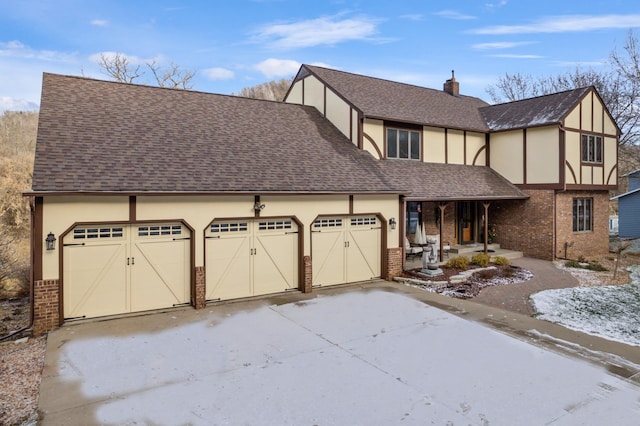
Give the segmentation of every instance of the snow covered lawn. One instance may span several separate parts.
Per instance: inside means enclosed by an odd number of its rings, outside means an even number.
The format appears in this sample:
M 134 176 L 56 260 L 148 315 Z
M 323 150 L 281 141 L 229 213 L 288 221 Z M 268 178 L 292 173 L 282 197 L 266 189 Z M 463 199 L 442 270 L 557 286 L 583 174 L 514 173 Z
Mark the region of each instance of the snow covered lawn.
M 531 301 L 538 314 L 537 318 L 560 324 L 571 329 L 636 346 L 640 346 L 640 265 L 629 267 L 632 283 L 625 285 L 582 287 L 551 290 L 547 290 L 531 295 Z

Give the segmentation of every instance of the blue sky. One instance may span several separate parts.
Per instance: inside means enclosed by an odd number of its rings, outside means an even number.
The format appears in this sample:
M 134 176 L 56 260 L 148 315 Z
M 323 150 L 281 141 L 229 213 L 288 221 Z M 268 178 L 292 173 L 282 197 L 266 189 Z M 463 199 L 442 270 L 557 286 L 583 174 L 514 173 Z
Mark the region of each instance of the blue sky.
M 640 6 L 637 0 L 584 0 L 580 1 L 540 0 L 428 1 L 350 0 L 218 0 L 196 1 L 158 0 L 153 1 L 0 0 L 0 110 L 38 108 L 42 73 L 47 72 L 107 79 L 96 64 L 96 58 L 113 51 L 123 54 L 134 64 L 154 60 L 160 64 L 172 62 L 196 72 L 193 90 L 227 94 L 237 93 L 244 87 L 294 75 L 301 63 L 315 64 L 352 72 L 439 89 L 454 69 L 462 93 L 490 101 L 485 89 L 507 73 L 523 73 L 537 75 L 556 75 L 577 67 L 603 67 L 613 49 L 621 50 L 630 28 L 640 37 Z

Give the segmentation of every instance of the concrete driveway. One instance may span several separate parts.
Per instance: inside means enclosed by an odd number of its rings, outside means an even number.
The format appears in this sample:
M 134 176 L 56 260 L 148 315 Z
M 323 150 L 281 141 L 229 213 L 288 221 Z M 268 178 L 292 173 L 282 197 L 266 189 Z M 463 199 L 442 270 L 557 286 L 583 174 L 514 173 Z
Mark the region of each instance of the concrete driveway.
M 398 424 L 475 425 L 561 425 L 594 424 L 637 425 L 640 417 L 640 386 L 609 373 L 606 368 L 523 341 L 477 322 L 470 321 L 424 303 L 421 291 L 382 282 L 366 287 L 355 286 L 318 292 L 311 296 L 297 294 L 263 300 L 211 306 L 203 310 L 181 309 L 157 314 L 65 326 L 49 335 L 39 403 L 44 425 L 134 424 L 271 425 L 382 425 Z

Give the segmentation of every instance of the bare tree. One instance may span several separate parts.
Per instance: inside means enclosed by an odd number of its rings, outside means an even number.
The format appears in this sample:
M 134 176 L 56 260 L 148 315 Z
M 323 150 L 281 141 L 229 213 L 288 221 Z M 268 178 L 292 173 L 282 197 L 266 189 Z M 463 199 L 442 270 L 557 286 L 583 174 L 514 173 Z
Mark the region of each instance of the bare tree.
M 246 97 L 256 99 L 272 100 L 281 101 L 284 99 L 291 83 L 291 79 L 284 79 L 270 81 L 254 86 L 242 89 L 238 94 L 238 96 Z
M 117 82 L 132 83 L 136 82 L 146 74 L 141 65 L 133 65 L 124 54 L 118 53 L 114 55 L 107 55 L 103 53 L 100 57 L 98 64 L 104 74 Z M 192 80 L 195 75 L 195 71 L 184 69 L 172 62 L 165 69 L 155 60 L 144 63 L 153 76 L 156 84 L 160 87 L 175 89 L 192 89 Z
M 496 85 L 487 87 L 487 91 L 493 102 L 513 101 L 592 85 L 598 90 L 613 117 L 622 131 L 619 143 L 621 147 L 629 145 L 640 145 L 640 48 L 637 40 L 630 30 L 622 53 L 613 50 L 607 69 L 601 70 L 577 68 L 566 73 L 554 76 L 536 77 L 524 74 L 506 74 L 498 79 Z

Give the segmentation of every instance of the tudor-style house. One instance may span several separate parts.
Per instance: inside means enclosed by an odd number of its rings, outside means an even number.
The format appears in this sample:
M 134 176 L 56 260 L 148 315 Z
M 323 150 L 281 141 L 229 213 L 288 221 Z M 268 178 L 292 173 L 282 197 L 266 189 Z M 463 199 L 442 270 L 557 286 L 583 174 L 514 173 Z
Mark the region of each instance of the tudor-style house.
M 283 103 L 198 92 L 166 89 L 50 74 L 44 74 L 32 189 L 28 194 L 32 208 L 32 261 L 34 332 L 38 335 L 69 321 L 190 305 L 198 309 L 218 301 L 289 291 L 311 292 L 318 287 L 398 276 L 405 265 L 405 243 L 418 225 L 454 245 L 486 243 L 490 236 L 503 246 L 542 259 L 587 257 L 608 251 L 608 190 L 616 187 L 618 129 L 595 89 L 591 87 L 496 106 L 459 94 L 459 83 L 452 77 L 440 91 L 313 66 L 302 65 Z

